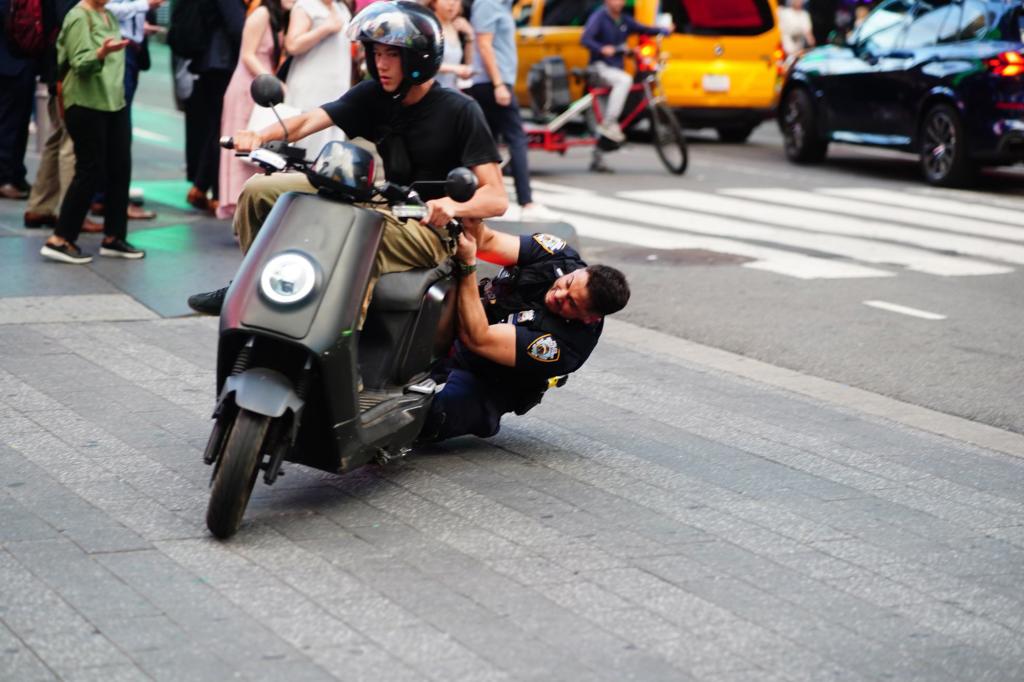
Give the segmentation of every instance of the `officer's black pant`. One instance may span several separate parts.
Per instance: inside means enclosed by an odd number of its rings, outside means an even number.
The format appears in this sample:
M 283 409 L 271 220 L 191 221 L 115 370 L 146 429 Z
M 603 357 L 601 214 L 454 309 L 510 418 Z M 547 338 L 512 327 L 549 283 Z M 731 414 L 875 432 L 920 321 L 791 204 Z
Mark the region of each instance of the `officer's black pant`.
M 512 410 L 505 397 L 495 388 L 468 371 L 454 368 L 448 375 L 443 390 L 434 397 L 420 440 L 426 442 L 435 442 L 469 434 L 487 438 L 499 432 L 501 415 Z M 435 375 L 435 380 L 444 379 Z

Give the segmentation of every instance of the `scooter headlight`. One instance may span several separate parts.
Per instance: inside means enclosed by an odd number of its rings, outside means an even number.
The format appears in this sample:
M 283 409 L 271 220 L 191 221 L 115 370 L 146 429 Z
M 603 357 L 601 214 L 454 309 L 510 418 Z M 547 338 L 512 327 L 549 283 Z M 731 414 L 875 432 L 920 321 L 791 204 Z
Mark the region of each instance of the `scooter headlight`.
M 294 304 L 308 296 L 313 289 L 316 281 L 316 270 L 309 258 L 297 253 L 286 253 L 274 257 L 264 265 L 260 279 L 261 291 L 267 298 L 276 303 L 283 304 Z

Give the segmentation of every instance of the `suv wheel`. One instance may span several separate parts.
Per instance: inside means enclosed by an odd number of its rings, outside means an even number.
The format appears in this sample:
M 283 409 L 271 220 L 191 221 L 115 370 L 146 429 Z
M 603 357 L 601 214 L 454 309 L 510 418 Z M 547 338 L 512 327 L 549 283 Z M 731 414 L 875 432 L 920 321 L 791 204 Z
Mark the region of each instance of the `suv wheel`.
M 788 159 L 796 163 L 805 164 L 821 162 L 826 156 L 828 141 L 820 135 L 814 105 L 808 92 L 802 88 L 796 87 L 787 93 L 783 101 L 780 122 L 784 140 L 784 149 Z
M 919 138 L 921 167 L 926 180 L 931 184 L 939 186 L 960 186 L 966 184 L 973 178 L 976 169 L 967 156 L 966 141 L 960 115 L 954 107 L 945 103 L 939 103 L 930 108 L 922 121 Z

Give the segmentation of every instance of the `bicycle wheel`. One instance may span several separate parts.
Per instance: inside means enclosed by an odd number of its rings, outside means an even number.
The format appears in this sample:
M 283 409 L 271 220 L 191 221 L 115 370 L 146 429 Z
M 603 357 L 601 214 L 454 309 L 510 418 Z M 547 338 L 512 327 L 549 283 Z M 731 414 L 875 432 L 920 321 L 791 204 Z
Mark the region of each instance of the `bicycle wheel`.
M 688 162 L 688 153 L 686 140 L 681 127 L 673 112 L 664 103 L 654 103 L 651 110 L 651 118 L 654 146 L 660 160 L 671 173 L 680 175 L 685 172 Z

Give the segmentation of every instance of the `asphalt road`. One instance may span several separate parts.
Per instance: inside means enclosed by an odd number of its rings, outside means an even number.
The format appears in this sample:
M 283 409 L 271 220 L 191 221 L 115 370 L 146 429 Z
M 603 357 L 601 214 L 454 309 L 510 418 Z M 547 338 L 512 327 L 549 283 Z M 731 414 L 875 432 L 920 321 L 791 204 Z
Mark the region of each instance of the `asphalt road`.
M 1024 233 L 1024 168 L 989 171 L 971 191 L 932 189 L 919 180 L 916 160 L 908 155 L 835 144 L 823 166 L 797 167 L 784 160 L 779 134 L 773 122 L 762 125 L 747 144 L 719 144 L 709 131 L 690 134 L 691 167 L 682 178 L 666 174 L 649 148 L 637 145 L 607 159 L 618 171 L 609 177 L 586 174 L 587 152 L 578 151 L 561 158 L 536 152 L 530 157 L 537 180 L 560 186 L 540 197 L 556 210 L 571 207 L 565 218 L 583 228 L 593 218 L 625 223 L 612 240 L 583 237 L 588 257 L 621 267 L 630 277 L 635 293 L 623 320 L 771 363 L 1003 428 L 1024 432 L 1020 387 L 1024 381 L 1024 319 L 1019 302 L 1024 283 L 1019 264 L 993 259 L 992 254 L 1015 259 Z M 756 268 L 758 260 L 736 255 L 736 242 L 822 257 L 836 264 L 866 264 L 875 275 L 806 279 Z M 663 233 L 710 234 L 729 240 L 708 249 L 654 247 L 659 239 L 636 229 L 653 227 Z M 650 190 L 674 207 L 641 215 L 652 203 L 639 200 L 617 211 L 592 201 L 639 190 Z M 883 301 L 946 317 L 939 321 L 867 306 L 864 301 Z M 845 198 L 841 204 L 820 191 L 882 191 L 883 201 Z M 968 261 L 1000 273 L 946 275 Z M 891 248 L 910 245 L 910 266 L 889 261 Z M 775 203 L 782 190 L 803 192 L 795 203 Z M 750 233 L 749 221 L 790 231 L 780 237 L 779 230 Z M 579 188 L 591 194 L 570 200 L 561 187 Z M 851 237 L 869 240 L 850 249 L 836 241 Z M 599 224 L 591 234 L 610 235 L 612 226 Z M 992 210 L 995 219 L 975 220 L 970 216 Z M 922 263 L 935 255 L 949 258 L 944 263 Z M 756 203 L 737 202 L 733 190 Z M 966 236 L 985 243 L 956 241 Z M 793 208 L 816 214 L 791 214 Z

